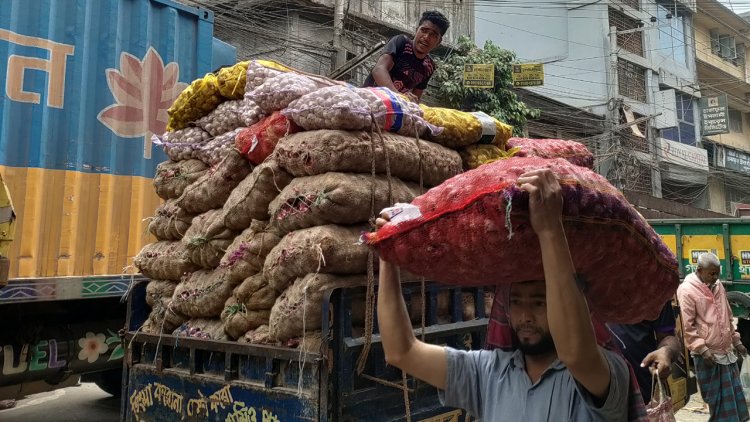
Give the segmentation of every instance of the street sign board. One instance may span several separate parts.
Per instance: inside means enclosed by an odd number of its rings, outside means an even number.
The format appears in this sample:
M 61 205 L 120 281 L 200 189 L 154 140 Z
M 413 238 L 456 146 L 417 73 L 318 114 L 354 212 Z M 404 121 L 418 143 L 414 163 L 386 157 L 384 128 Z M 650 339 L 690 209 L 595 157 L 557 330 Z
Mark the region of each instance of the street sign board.
M 463 86 L 466 88 L 473 88 L 494 89 L 494 74 L 495 68 L 494 64 L 467 64 L 464 66 L 463 81 Z
M 715 96 L 708 96 L 700 98 L 699 103 L 701 113 L 702 133 L 705 136 L 729 133 L 729 116 L 726 95 L 719 95 Z
M 526 64 L 516 64 L 512 65 L 512 77 L 513 85 L 516 87 L 543 86 L 544 82 L 544 73 L 543 64 L 539 63 L 528 63 Z

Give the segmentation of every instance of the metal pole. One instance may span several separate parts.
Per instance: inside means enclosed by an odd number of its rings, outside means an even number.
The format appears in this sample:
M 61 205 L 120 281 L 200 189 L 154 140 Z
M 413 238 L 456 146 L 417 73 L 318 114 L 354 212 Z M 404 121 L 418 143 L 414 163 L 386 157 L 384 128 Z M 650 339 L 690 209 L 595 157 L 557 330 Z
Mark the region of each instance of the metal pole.
M 617 161 L 619 150 L 619 139 L 616 131 L 616 127 L 619 123 L 619 109 L 620 101 L 618 95 L 618 74 L 617 29 L 615 26 L 609 26 L 608 51 L 609 55 L 607 69 L 607 107 L 606 124 L 607 136 L 604 137 L 601 154 L 603 152 L 606 158 L 600 162 L 599 169 L 600 174 L 608 178 L 618 189 L 622 189 L 619 172 L 617 168 Z
M 344 0 L 335 0 L 334 9 L 333 36 L 333 46 L 337 51 L 332 69 L 336 69 L 344 65 L 346 61 L 346 51 L 343 46 L 344 34 Z

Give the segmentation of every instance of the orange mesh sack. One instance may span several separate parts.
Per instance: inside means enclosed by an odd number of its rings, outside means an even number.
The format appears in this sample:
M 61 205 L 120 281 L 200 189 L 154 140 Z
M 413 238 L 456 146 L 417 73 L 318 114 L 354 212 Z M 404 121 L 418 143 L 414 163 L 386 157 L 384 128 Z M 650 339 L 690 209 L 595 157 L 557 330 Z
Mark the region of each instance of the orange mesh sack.
M 585 145 L 575 141 L 554 139 L 539 139 L 517 138 L 510 138 L 507 143 L 508 151 L 512 153 L 517 157 L 563 158 L 576 165 L 592 169 L 594 162 L 594 158 L 592 154 Z
M 253 165 L 259 165 L 264 162 L 267 157 L 271 155 L 280 139 L 285 136 L 300 131 L 300 127 L 279 112 L 274 112 L 273 114 L 248 128 L 241 131 L 235 139 L 236 147 Z
M 539 243 L 528 218 L 528 194 L 516 186 L 518 176 L 531 169 L 550 168 L 560 179 L 564 197 L 563 218 L 568 242 L 577 273 L 584 284 L 590 308 L 604 320 L 619 323 L 633 323 L 657 317 L 663 305 L 674 293 L 678 283 L 676 258 L 645 220 L 626 200 L 623 195 L 598 174 L 562 159 L 546 159 L 530 157 L 496 161 L 455 177 L 415 199 L 411 205 L 402 206 L 399 214 L 377 232 L 365 235 L 367 242 L 376 246 L 382 258 L 398 265 L 408 272 L 442 282 L 467 286 L 486 286 L 519 281 L 544 279 Z

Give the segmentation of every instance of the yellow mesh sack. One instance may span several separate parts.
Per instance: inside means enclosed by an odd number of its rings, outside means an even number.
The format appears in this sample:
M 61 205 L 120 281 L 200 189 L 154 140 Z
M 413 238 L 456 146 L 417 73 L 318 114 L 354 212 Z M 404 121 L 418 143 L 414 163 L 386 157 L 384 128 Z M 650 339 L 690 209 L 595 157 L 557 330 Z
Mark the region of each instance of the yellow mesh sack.
M 499 147 L 489 144 L 475 144 L 464 148 L 459 151 L 465 170 L 472 170 L 484 164 L 490 163 L 501 159 L 505 159 L 511 157 L 518 151 L 517 147 L 507 151 Z
M 432 107 L 420 105 L 424 113 L 425 120 L 436 126 L 444 128 L 443 132 L 432 138 L 433 141 L 450 148 L 457 149 L 478 143 L 485 144 L 491 144 L 503 149 L 508 139 L 512 136 L 512 127 L 484 113 L 478 112 L 465 112 L 453 109 Z
M 217 75 L 219 91 L 224 98 L 231 100 L 236 100 L 244 98 L 246 80 L 249 61 L 244 61 L 236 64 L 234 66 L 222 68 Z
M 185 128 L 189 123 L 207 115 L 217 107 L 223 100 L 220 94 L 218 80 L 216 76 L 212 74 L 208 74 L 202 78 L 193 81 L 178 97 L 173 104 L 168 110 L 169 119 L 167 127 L 167 131 L 173 131 Z

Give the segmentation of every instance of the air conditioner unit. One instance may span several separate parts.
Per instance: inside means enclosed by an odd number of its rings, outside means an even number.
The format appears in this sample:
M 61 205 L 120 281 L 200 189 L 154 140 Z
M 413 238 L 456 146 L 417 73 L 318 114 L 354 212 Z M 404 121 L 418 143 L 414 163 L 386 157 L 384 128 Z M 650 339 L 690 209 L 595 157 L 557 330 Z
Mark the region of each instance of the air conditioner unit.
M 731 202 L 730 205 L 731 205 L 732 215 L 736 217 L 750 217 L 750 204 Z

